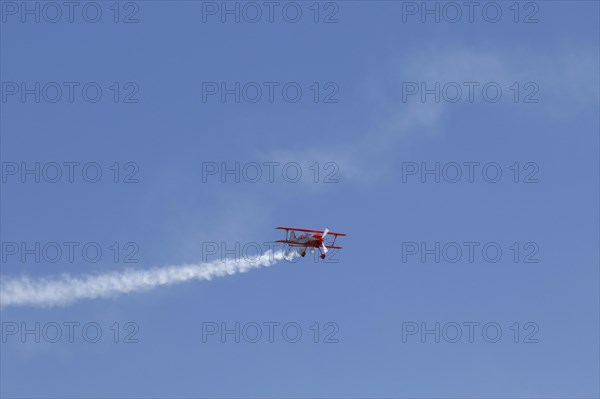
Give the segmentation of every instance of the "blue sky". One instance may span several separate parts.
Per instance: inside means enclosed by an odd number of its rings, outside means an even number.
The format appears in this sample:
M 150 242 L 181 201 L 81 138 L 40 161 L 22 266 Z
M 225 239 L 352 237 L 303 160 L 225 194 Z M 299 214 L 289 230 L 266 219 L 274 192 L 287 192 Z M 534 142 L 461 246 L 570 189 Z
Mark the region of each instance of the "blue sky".
M 422 2 L 312 2 L 278 3 L 270 23 L 266 6 L 259 22 L 219 18 L 221 3 L 144 1 L 119 3 L 117 21 L 113 2 L 79 3 L 69 23 L 67 8 L 54 24 L 54 11 L 40 3 L 40 23 L 27 13 L 21 22 L 21 3 L 2 1 L 1 48 L 1 205 L 2 277 L 54 278 L 66 272 L 73 276 L 201 262 L 208 242 L 234 247 L 280 240 L 276 225 L 331 229 L 349 234 L 338 242 L 345 247 L 329 263 L 307 259 L 208 281 L 195 281 L 104 299 L 86 300 L 62 307 L 8 307 L 1 309 L 0 395 L 4 397 L 561 397 L 591 398 L 599 396 L 599 8 L 594 1 L 543 1 L 526 3 L 500 2 L 476 7 L 470 23 L 467 8 L 454 24 L 452 10 L 439 3 L 440 23 L 431 15 L 421 21 Z M 31 247 L 68 242 L 102 248 L 102 256 L 94 264 L 77 249 L 72 263 L 65 254 L 55 263 L 7 253 L 12 242 Z M 76 331 L 73 342 L 8 333 L 10 327 L 50 329 L 70 323 L 97 323 L 103 334 L 97 343 L 89 343 Z M 251 93 L 240 98 L 202 93 L 208 84 L 275 86 L 273 102 L 266 93 L 255 103 Z M 211 161 L 229 167 L 262 164 L 263 177 L 255 183 L 229 176 L 203 176 L 203 166 Z M 54 162 L 62 165 L 63 176 L 57 184 L 9 173 L 11 167 L 36 167 L 50 171 Z M 263 337 L 255 343 L 229 335 L 204 336 L 207 327 L 262 327 Z M 407 255 L 407 248 L 465 247 L 476 242 L 473 263 L 465 254 L 452 264 L 452 253 Z M 78 168 L 70 184 L 64 162 L 96 163 L 103 175 L 97 183 L 85 182 Z M 302 337 L 293 344 L 276 329 L 273 343 L 264 337 L 269 322 L 301 326 Z M 273 183 L 266 176 L 268 162 L 299 164 L 303 177 L 295 184 L 277 168 Z M 454 184 L 419 172 L 437 165 L 447 173 L 460 164 L 463 177 Z M 440 83 L 440 99 L 405 92 L 424 83 L 429 90 Z M 287 84 L 303 89 L 299 102 L 286 100 L 280 89 Z M 487 101 L 480 89 L 489 83 L 503 91 L 498 102 Z M 495 264 L 482 255 L 481 248 L 490 243 L 503 250 Z M 480 172 L 488 164 L 503 174 L 497 183 L 487 182 Z M 495 343 L 481 333 L 484 325 L 500 326 L 502 334 Z M 96 103 L 81 94 L 85 84 L 103 90 Z M 135 323 L 137 343 L 123 343 L 126 323 Z M 303 10 L 299 22 L 291 23 L 280 13 L 285 5 L 291 19 L 295 9 Z M 40 81 L 39 103 L 31 93 L 21 99 L 22 84 L 33 90 Z M 438 324 L 441 338 L 421 334 L 421 328 L 435 329 Z M 61 99 L 53 103 L 53 82 L 63 88 Z M 65 82 L 74 82 L 74 101 L 69 101 Z M 457 84 L 464 92 L 458 102 L 450 102 Z M 451 343 L 455 325 L 461 326 L 462 338 Z M 468 322 L 477 327 L 472 342 L 468 340 Z M 469 102 L 465 83 L 474 85 L 474 98 Z M 473 182 L 467 180 L 468 163 L 475 166 Z M 332 170 L 337 183 L 322 182 Z M 97 23 L 89 22 L 98 8 L 102 13 Z M 132 251 L 137 264 L 122 261 Z M 114 261 L 114 242 L 120 247 L 118 261 Z M 502 13 L 497 22 L 490 22 L 497 8 Z M 314 182 L 314 162 L 321 173 Z M 121 331 L 114 344 L 114 324 Z M 405 173 L 417 164 L 417 175 Z M 406 334 L 416 324 L 420 332 Z

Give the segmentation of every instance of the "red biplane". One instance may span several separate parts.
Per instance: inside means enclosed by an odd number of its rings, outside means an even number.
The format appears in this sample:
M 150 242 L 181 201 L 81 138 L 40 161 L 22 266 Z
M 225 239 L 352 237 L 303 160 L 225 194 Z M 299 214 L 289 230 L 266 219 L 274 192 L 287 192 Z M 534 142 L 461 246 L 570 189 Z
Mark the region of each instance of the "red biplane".
M 346 236 L 346 234 L 334 232 L 331 232 L 327 227 L 324 231 L 285 227 L 276 227 L 276 229 L 285 230 L 286 234 L 286 240 L 278 240 L 275 242 L 286 244 L 290 247 L 294 247 L 300 256 L 304 257 L 308 248 L 310 248 L 310 252 L 314 254 L 314 249 L 318 248 L 321 254 L 321 259 L 325 259 L 328 249 L 341 249 L 343 248 L 334 244 L 338 236 Z M 327 235 L 333 236 L 333 242 L 326 244 L 324 241 Z M 302 232 L 303 234 L 296 236 L 295 232 Z

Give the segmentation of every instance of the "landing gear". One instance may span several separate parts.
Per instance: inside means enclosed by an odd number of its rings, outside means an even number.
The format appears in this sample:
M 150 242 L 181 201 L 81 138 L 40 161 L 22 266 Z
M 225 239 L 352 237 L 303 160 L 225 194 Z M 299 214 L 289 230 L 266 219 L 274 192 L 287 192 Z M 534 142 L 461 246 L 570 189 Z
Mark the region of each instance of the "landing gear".
M 320 257 L 321 259 L 325 259 L 326 255 L 325 254 L 321 254 Z
M 306 251 L 303 251 L 300 253 L 301 257 L 305 257 L 306 253 Z

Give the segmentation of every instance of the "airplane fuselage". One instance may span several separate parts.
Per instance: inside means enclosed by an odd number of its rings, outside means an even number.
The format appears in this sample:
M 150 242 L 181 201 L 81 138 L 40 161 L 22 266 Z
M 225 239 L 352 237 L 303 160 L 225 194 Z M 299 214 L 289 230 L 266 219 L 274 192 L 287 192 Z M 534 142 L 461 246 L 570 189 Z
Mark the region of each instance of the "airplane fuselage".
M 289 246 L 306 247 L 314 247 L 316 248 L 321 246 L 322 241 L 318 235 L 303 234 L 299 236 L 291 239 L 290 240 Z

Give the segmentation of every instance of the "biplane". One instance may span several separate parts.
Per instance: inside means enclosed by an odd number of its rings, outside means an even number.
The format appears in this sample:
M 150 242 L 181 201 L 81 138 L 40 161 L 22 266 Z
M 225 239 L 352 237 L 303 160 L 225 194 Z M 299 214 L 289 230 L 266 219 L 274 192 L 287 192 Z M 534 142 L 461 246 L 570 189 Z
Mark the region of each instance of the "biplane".
M 336 247 L 335 242 L 338 236 L 347 236 L 344 233 L 332 232 L 327 228 L 323 231 L 288 227 L 277 227 L 275 229 L 284 230 L 286 234 L 285 240 L 278 240 L 275 242 L 286 244 L 290 247 L 294 248 L 300 256 L 304 257 L 306 255 L 306 251 L 310 248 L 310 252 L 314 253 L 315 248 L 319 249 L 321 259 L 324 259 L 329 249 L 342 249 L 341 245 Z M 328 235 L 333 236 L 333 240 L 329 243 L 325 244 L 325 237 Z M 296 232 L 304 233 L 296 237 Z

